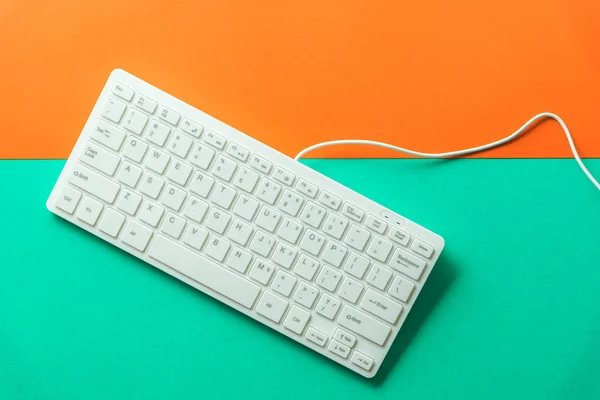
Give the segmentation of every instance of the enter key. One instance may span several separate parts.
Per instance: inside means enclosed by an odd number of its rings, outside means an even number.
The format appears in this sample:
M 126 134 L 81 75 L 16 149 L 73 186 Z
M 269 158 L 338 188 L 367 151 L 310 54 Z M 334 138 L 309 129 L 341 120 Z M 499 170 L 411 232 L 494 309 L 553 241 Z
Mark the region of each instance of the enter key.
M 402 306 L 398 303 L 383 296 L 369 288 L 360 304 L 361 307 L 370 313 L 392 324 L 396 322 L 402 310 Z

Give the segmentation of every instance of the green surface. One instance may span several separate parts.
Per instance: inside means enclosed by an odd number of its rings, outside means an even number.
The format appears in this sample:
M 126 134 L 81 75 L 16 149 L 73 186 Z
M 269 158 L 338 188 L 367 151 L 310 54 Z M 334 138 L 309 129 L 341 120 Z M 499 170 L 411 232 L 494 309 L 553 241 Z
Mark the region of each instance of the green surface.
M 0 231 L 0 400 L 27 399 L 281 399 L 600 399 L 600 193 L 587 181 L 573 160 L 459 160 L 446 162 L 426 160 L 310 160 L 310 166 L 446 237 L 446 248 L 376 379 L 363 379 L 176 280 L 67 223 L 45 210 L 45 201 L 64 161 L 0 161 L 0 173 L 3 178 Z M 600 160 L 587 160 L 590 169 L 600 175 Z

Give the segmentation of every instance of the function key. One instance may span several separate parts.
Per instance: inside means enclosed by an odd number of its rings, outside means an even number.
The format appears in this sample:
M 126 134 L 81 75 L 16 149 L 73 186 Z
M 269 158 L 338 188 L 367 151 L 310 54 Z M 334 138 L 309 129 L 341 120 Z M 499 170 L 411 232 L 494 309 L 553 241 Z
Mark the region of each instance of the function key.
M 180 114 L 179 114 L 174 111 L 163 106 L 163 107 L 160 108 L 158 116 L 162 119 L 171 124 L 172 125 L 176 126 L 181 118 Z
M 203 137 L 203 141 L 218 149 L 222 150 L 224 147 L 226 143 L 226 139 L 222 136 L 210 130 L 207 130 Z
M 295 179 L 295 175 L 292 173 L 278 166 L 274 169 L 273 178 L 289 186 L 291 186 L 293 183 Z
M 134 90 L 127 86 L 126 86 L 119 82 L 115 83 L 115 84 L 112 89 L 112 93 L 119 97 L 120 97 L 130 102 L 134 95 Z
M 251 158 L 249 163 L 251 167 L 257 170 L 266 174 L 270 174 L 269 173 L 272 167 L 272 163 L 259 156 L 255 154 Z
M 203 130 L 203 126 L 198 124 L 195 122 L 187 118 L 184 118 L 181 128 L 184 132 L 188 133 L 198 138 L 202 132 Z
M 227 153 L 240 160 L 245 162 L 248 158 L 249 155 L 249 151 L 245 148 L 237 144 L 238 143 L 231 142 L 227 149 Z
M 155 111 L 157 107 L 157 102 L 154 101 L 142 95 L 137 95 L 135 102 L 134 101 L 135 106 L 151 114 L 153 114 Z
M 426 243 L 425 243 L 418 239 L 415 239 L 411 245 L 411 249 L 415 252 L 425 257 L 430 258 L 431 258 L 432 255 L 434 250 L 432 246 Z
M 324 190 L 323 190 L 318 198 L 318 201 L 323 204 L 335 210 L 339 209 L 341 203 L 341 199 Z
M 361 209 L 349 203 L 345 203 L 342 212 L 345 215 L 358 222 L 361 222 L 365 214 L 365 212 Z
M 387 227 L 387 223 L 377 218 L 372 215 L 368 215 L 365 224 L 368 228 L 380 234 L 384 233 Z
M 303 179 L 299 179 L 295 187 L 298 191 L 312 198 L 315 198 L 317 194 L 318 188 L 314 185 L 310 183 Z

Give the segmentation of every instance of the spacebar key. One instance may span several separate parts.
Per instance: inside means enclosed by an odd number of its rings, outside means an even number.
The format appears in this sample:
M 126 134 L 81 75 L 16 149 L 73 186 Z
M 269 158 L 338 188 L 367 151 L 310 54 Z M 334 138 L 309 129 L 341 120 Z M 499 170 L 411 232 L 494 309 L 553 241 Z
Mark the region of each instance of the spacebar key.
M 242 305 L 247 308 L 251 308 L 260 292 L 260 288 L 256 285 L 203 257 L 168 239 L 161 235 L 157 235 L 150 247 L 148 255 L 152 258 L 181 273 L 203 285 Z

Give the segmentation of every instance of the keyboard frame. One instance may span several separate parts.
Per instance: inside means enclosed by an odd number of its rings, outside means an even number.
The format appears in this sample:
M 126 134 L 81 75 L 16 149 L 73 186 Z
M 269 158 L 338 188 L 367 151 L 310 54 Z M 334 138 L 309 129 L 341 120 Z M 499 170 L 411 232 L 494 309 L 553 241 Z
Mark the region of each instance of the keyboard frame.
M 440 236 L 409 220 L 287 156 L 142 80 L 120 69 L 115 69 L 110 75 L 96 102 L 58 179 L 47 201 L 46 205 L 49 211 L 178 279 L 290 338 L 367 378 L 375 377 L 382 363 L 439 257 L 445 244 L 444 239 Z M 117 81 L 158 102 L 158 107 L 150 117 L 155 118 L 160 106 L 165 106 L 181 114 L 180 126 L 182 120 L 186 117 L 202 125 L 205 131 L 210 129 L 248 149 L 251 155 L 255 153 L 273 163 L 270 176 L 276 166 L 280 166 L 295 174 L 297 179 L 302 178 L 318 186 L 319 190 L 325 189 L 343 200 L 337 214 L 341 215 L 343 204 L 349 202 L 365 210 L 365 219 L 368 213 L 385 220 L 387 215 L 388 227 L 396 225 L 411 235 L 420 239 L 433 246 L 435 250 L 419 280 L 409 279 L 416 284 L 408 304 L 402 303 L 403 309 L 387 340 L 382 347 L 352 332 L 358 339 L 352 351 L 356 350 L 374 359 L 374 364 L 370 371 L 366 371 L 351 362 L 351 354 L 346 360 L 327 350 L 331 335 L 325 347 L 321 347 L 305 338 L 290 331 L 281 324 L 277 324 L 258 314 L 255 310 L 260 294 L 251 311 L 226 297 L 149 257 L 147 251 L 143 253 L 100 231 L 97 226 L 91 226 L 78 219 L 75 214 L 69 214 L 55 206 L 63 186 L 68 185 L 67 174 L 77 162 L 78 157 L 90 136 L 98 119 L 104 119 L 101 115 L 105 102 L 109 95 L 133 108 L 133 104 L 117 97 L 111 92 L 112 87 Z M 310 325 L 317 329 L 321 326 L 329 327 L 327 333 L 335 331 L 340 310 L 332 321 L 322 317 L 317 326 L 310 323 L 317 317 L 314 310 L 319 297 L 311 310 L 311 319 L 302 333 L 304 334 Z M 106 206 L 107 203 L 80 189 L 75 189 L 101 202 Z M 387 264 L 379 263 L 399 274 Z M 319 287 L 320 294 L 329 292 Z M 369 258 L 372 264 L 373 259 L 363 252 L 363 256 Z M 365 284 L 362 297 L 369 286 Z M 364 283 L 368 270 L 360 282 Z M 158 225 L 154 230 L 155 234 L 160 230 Z M 121 159 L 124 142 L 119 153 Z M 237 272 L 223 265 L 228 271 Z M 288 299 L 293 305 L 292 294 Z M 139 165 L 145 171 L 149 171 L 143 165 Z M 343 277 L 347 275 L 340 267 Z M 266 286 L 256 283 L 263 288 L 260 295 Z M 116 180 L 116 174 L 109 179 Z M 356 222 L 347 218 L 351 224 Z

